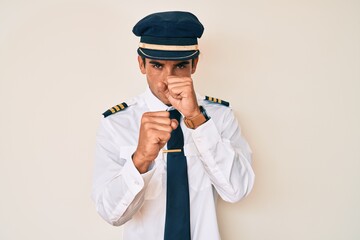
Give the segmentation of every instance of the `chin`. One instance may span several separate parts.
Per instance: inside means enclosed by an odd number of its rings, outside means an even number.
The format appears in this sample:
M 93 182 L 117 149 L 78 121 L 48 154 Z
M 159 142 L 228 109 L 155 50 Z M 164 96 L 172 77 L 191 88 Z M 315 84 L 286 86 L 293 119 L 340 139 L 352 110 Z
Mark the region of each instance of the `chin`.
M 166 98 L 157 97 L 161 102 L 168 106 L 172 106 L 171 105 L 170 101 Z
M 164 96 L 158 96 L 158 99 L 166 105 L 171 106 L 171 104 L 169 100 L 167 100 L 169 99 Z

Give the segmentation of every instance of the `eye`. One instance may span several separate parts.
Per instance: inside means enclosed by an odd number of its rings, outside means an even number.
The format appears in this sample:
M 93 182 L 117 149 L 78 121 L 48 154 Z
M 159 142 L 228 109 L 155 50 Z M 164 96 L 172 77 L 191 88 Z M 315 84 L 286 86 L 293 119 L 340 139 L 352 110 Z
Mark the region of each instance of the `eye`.
M 160 64 L 159 64 L 156 63 L 152 64 L 153 68 L 157 69 L 161 69 L 162 67 L 162 65 Z
M 180 64 L 176 66 L 178 69 L 182 69 L 186 68 L 186 65 L 184 64 Z

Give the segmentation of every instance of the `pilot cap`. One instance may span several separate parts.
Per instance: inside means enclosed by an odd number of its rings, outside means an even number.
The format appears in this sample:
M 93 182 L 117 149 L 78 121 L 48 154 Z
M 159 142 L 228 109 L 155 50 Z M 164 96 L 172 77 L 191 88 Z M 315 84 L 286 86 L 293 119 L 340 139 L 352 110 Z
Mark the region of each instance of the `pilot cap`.
M 139 55 L 146 58 L 162 60 L 184 60 L 193 59 L 199 56 L 198 40 L 202 35 L 204 30 L 203 26 L 195 15 L 189 12 L 175 11 L 171 11 L 167 12 L 160 12 L 151 14 L 143 18 L 134 26 L 133 33 L 140 38 L 139 48 L 137 49 Z

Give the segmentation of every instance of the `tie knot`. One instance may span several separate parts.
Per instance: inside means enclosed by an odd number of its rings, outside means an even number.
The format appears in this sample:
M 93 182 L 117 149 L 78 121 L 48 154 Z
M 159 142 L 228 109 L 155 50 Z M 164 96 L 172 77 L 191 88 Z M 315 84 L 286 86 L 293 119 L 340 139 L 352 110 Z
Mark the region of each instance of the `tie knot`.
M 170 119 L 175 119 L 180 123 L 181 114 L 178 110 L 174 109 L 169 111 L 170 115 Z

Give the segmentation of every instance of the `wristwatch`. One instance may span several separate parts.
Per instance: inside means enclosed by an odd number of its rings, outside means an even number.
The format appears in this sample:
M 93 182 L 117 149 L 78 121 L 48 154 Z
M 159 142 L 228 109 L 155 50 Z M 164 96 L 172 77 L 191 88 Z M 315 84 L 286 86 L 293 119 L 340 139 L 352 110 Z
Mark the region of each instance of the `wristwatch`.
M 184 118 L 184 122 L 187 127 L 191 129 L 195 129 L 202 124 L 209 120 L 210 118 L 207 114 L 205 109 L 201 106 L 199 106 L 199 107 L 201 114 L 198 115 L 192 118 Z

